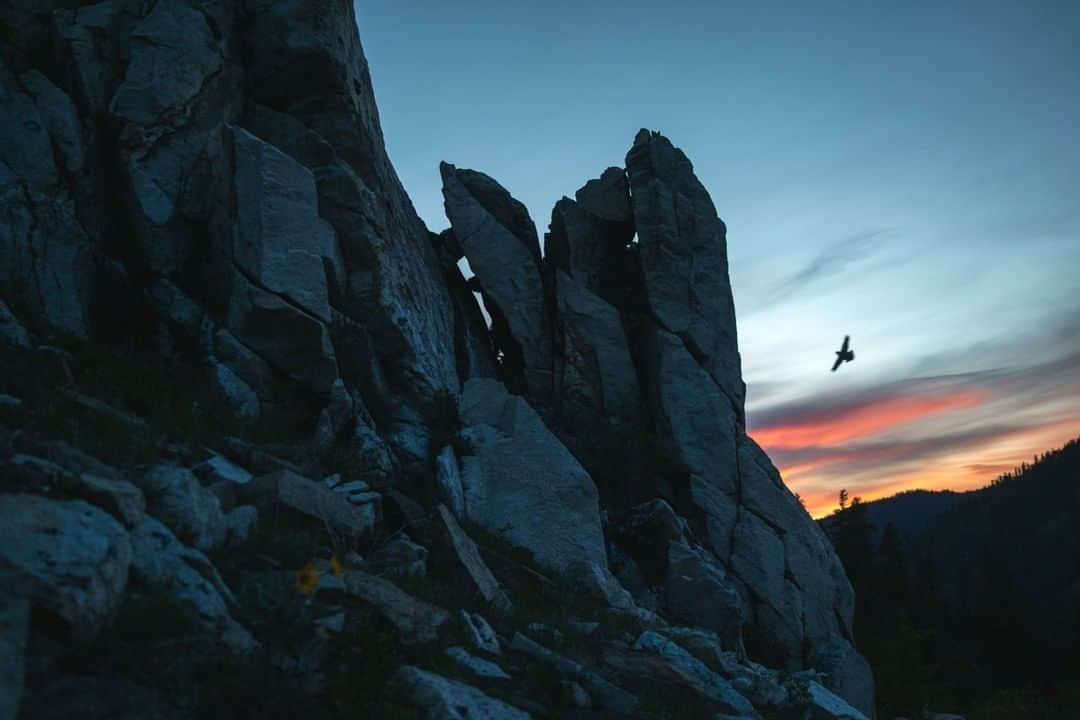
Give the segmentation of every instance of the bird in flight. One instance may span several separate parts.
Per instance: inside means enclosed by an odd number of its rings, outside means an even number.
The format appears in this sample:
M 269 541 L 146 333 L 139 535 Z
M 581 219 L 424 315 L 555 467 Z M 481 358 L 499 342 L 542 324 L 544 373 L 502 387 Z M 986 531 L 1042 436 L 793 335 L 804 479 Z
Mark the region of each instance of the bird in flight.
M 849 349 L 850 336 L 846 335 L 844 339 L 843 344 L 840 350 L 836 352 L 837 358 L 831 370 L 834 372 L 839 368 L 842 363 L 854 361 L 855 355 L 853 350 Z

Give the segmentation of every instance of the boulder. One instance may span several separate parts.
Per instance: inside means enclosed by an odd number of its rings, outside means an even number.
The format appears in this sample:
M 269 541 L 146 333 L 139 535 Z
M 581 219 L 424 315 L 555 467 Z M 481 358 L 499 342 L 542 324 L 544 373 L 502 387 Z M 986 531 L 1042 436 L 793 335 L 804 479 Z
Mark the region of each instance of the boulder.
M 350 503 L 357 506 L 381 503 L 381 494 L 372 490 L 370 486 L 363 480 L 342 481 L 340 475 L 335 474 L 323 480 L 324 485 L 346 498 Z
M 538 415 L 523 398 L 509 394 L 502 384 L 490 379 L 474 379 L 465 384 L 460 405 L 463 434 L 475 454 L 465 456 L 462 476 L 467 519 L 531 552 L 541 566 L 557 574 L 582 561 L 606 567 L 606 556 L 599 512 L 597 490 L 590 477 L 571 454 L 546 427 Z
M 440 504 L 437 509 L 435 518 L 436 532 L 441 537 L 445 553 L 450 559 L 449 568 L 460 569 L 468 585 L 479 594 L 481 598 L 497 612 L 503 614 L 510 612 L 512 608 L 511 602 L 484 561 L 476 545 L 460 526 L 454 516 L 445 505 Z
M 9 570 L 17 588 L 35 604 L 62 620 L 77 640 L 91 640 L 113 617 L 122 599 L 132 561 L 132 546 L 127 533 L 121 524 L 103 511 L 81 500 L 58 501 L 27 494 L 2 494 L 0 498 L 0 565 Z
M 572 566 L 564 573 L 569 581 L 574 592 L 595 602 L 599 602 L 605 607 L 620 610 L 633 610 L 636 606 L 630 593 L 621 585 L 616 577 L 604 566 L 593 563 L 579 563 Z
M 368 556 L 364 566 L 369 573 L 382 577 L 393 579 L 425 579 L 427 572 L 428 549 L 413 542 L 403 533 L 398 533 Z
M 473 655 L 461 646 L 450 646 L 443 652 L 455 665 L 461 672 L 479 680 L 508 680 L 512 678 L 500 666 L 493 662 Z
M 501 648 L 497 635 L 490 625 L 481 615 L 461 610 L 460 614 L 461 624 L 467 638 L 473 648 L 494 655 L 501 655 Z
M 815 720 L 870 720 L 867 716 L 815 681 L 809 681 L 797 694 L 793 694 L 793 700 L 804 707 L 807 712 L 805 716 Z
M 286 298 L 289 302 L 327 325 L 330 321 L 327 269 L 341 264 L 333 228 L 318 215 L 318 200 L 314 177 L 308 169 L 282 151 L 241 128 L 229 127 L 226 137 L 234 166 L 232 179 L 236 210 L 230 257 L 247 277 L 264 289 Z
M 681 340 L 713 380 L 731 409 L 741 421 L 745 393 L 738 350 L 734 304 L 729 280 L 725 225 L 719 218 L 708 192 L 695 175 L 687 157 L 666 138 L 658 133 L 640 130 L 626 158 L 634 218 L 640 250 L 640 266 L 643 273 L 649 312 L 661 327 Z
M 732 649 L 738 646 L 746 613 L 738 587 L 730 580 L 721 564 L 705 550 L 693 547 L 682 541 L 668 544 L 667 578 L 665 583 L 666 603 L 670 615 L 677 620 L 714 631 L 721 637 L 726 647 Z
M 191 468 L 191 472 L 206 486 L 210 486 L 220 482 L 225 482 L 237 485 L 245 485 L 251 481 L 253 476 L 248 470 L 234 463 L 221 455 L 215 454 Z
M 328 327 L 320 319 L 281 297 L 254 284 L 238 270 L 230 276 L 232 286 L 225 323 L 242 343 L 253 350 L 278 370 L 319 393 L 328 395 L 338 375 L 337 362 Z
M 353 401 L 343 380 L 339 378 L 333 384 L 330 391 L 330 400 L 321 412 L 310 444 L 318 451 L 325 453 L 332 449 L 345 428 L 352 421 L 354 414 Z
M 254 533 L 258 525 L 259 518 L 258 509 L 252 506 L 246 505 L 245 506 L 235 507 L 226 514 L 227 534 L 226 543 L 228 547 L 235 547 L 248 541 Z
M 415 598 L 401 590 L 389 581 L 358 570 L 347 570 L 343 576 L 345 590 L 348 594 L 375 608 L 398 631 L 398 641 L 406 646 L 431 644 L 437 640 L 443 627 L 450 619 L 450 614 L 445 610 Z
M 149 587 L 165 591 L 174 600 L 191 608 L 207 631 L 215 637 L 231 652 L 239 656 L 246 655 L 257 647 L 257 643 L 247 630 L 232 618 L 230 610 L 236 607 L 236 601 L 215 568 L 203 553 L 180 542 L 166 526 L 149 515 L 145 515 L 130 535 L 134 554 L 132 568 L 135 577 Z
M 751 715 L 755 714 L 753 706 L 724 679 L 711 671 L 708 667 L 676 643 L 653 631 L 645 631 L 634 644 L 634 650 L 652 652 L 664 658 L 683 675 L 700 694 L 718 703 L 723 711 Z
M 503 364 L 521 377 L 530 396 L 543 407 L 549 403 L 552 390 L 552 348 L 551 311 L 542 275 L 540 249 L 535 227 L 525 207 L 490 177 L 477 171 L 460 169 L 446 162 L 440 164 L 446 213 L 454 233 L 482 287 L 489 313 L 499 316 L 499 322 L 493 325 L 496 344 L 505 356 Z
M 746 659 L 744 650 L 735 651 L 724 649 L 719 636 L 712 632 L 697 628 L 675 626 L 666 630 L 665 634 L 713 670 L 729 680 L 738 692 L 746 697 L 758 709 L 778 709 L 786 706 L 789 695 L 782 682 L 782 674 L 778 671 L 769 669 Z
M 19 76 L 21 85 L 32 98 L 45 127 L 53 141 L 59 155 L 60 164 L 68 173 L 77 173 L 83 170 L 86 157 L 86 152 L 81 121 L 71 98 L 37 70 L 31 70 Z
M 211 363 L 210 374 L 210 386 L 215 395 L 223 401 L 238 418 L 255 419 L 260 418 L 262 411 L 261 401 L 255 391 L 227 365 L 215 361 Z
M 241 498 L 254 502 L 257 506 L 265 508 L 278 505 L 298 513 L 344 537 L 353 538 L 368 534 L 374 527 L 377 515 L 374 504 L 354 505 L 343 495 L 327 488 L 321 483 L 309 479 L 287 469 L 282 469 L 259 476 L 241 490 Z
M 71 490 L 72 494 L 104 509 L 121 521 L 128 527 L 133 527 L 145 507 L 145 498 L 136 486 L 124 480 L 120 480 L 83 473 L 77 476 L 77 480 Z
M 452 447 L 448 445 L 440 451 L 435 460 L 435 474 L 436 490 L 440 499 L 447 507 L 456 519 L 465 519 L 465 500 L 458 462 Z
M 418 717 L 428 720 L 527 720 L 533 716 L 528 713 L 489 696 L 471 686 L 413 666 L 403 666 L 392 677 L 387 689 L 388 699 L 400 705 L 412 708 Z
M 729 682 L 714 672 L 675 643 L 652 631 L 645 631 L 630 649 L 621 650 L 610 646 L 604 651 L 602 662 L 615 676 L 623 681 L 652 684 L 672 692 L 689 692 L 698 700 L 720 711 L 755 716 L 755 711 L 750 702 L 733 688 Z
M 89 474 L 112 480 L 124 480 L 125 476 L 116 468 L 66 442 L 57 440 L 44 442 L 35 444 L 33 448 L 34 453 L 62 467 L 69 472 L 79 474 Z
M 519 632 L 514 634 L 509 648 L 549 667 L 566 679 L 579 682 L 590 695 L 595 705 L 617 716 L 628 716 L 637 709 L 639 702 L 635 696 L 609 681 L 596 672 L 577 662 L 552 651 Z
M 84 500 L 104 510 L 130 528 L 135 524 L 145 508 L 145 500 L 139 489 L 127 481 L 111 477 L 83 473 L 71 472 L 57 464 L 38 457 L 22 454 L 16 454 L 1 465 L 11 479 L 17 479 L 43 489 L 58 488 L 67 496 Z
M 873 673 L 869 663 L 860 655 L 845 638 L 834 635 L 830 641 L 815 645 L 808 659 L 809 666 L 825 674 L 825 684 L 827 688 L 842 698 L 869 718 L 875 718 L 875 689 Z
M 215 494 L 201 485 L 197 477 L 188 469 L 170 465 L 158 465 L 151 468 L 143 477 L 140 484 L 147 497 L 147 506 L 150 513 L 162 522 L 180 537 L 186 539 L 197 549 L 207 551 L 215 550 L 224 543 L 227 533 L 227 523 L 219 501 Z

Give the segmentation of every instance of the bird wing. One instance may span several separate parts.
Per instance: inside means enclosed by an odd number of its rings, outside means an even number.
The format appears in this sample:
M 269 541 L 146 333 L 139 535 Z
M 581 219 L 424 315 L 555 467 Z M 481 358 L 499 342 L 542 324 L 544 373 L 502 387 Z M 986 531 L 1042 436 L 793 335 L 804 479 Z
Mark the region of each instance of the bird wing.
M 844 341 L 841 350 L 841 352 L 845 352 L 849 349 L 849 344 L 850 336 L 846 335 L 845 336 Z
M 833 366 L 832 365 L 832 370 L 834 373 L 843 362 L 843 358 L 838 354 L 838 356 Z

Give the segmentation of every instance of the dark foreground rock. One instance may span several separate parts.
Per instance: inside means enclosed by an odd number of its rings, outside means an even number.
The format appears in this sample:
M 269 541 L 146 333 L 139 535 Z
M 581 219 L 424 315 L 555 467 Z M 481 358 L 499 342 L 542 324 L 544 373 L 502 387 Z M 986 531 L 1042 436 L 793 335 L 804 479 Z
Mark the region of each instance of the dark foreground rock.
M 435 233 L 421 223 L 388 158 L 353 4 L 342 0 L 107 0 L 92 4 L 40 1 L 0 7 L 0 577 L 0 715 L 118 717 L 282 716 L 361 717 L 392 706 L 421 717 L 664 717 L 688 698 L 711 716 L 857 717 L 874 713 L 873 675 L 854 645 L 853 592 L 830 545 L 746 430 L 743 383 L 724 222 L 685 154 L 658 132 L 638 132 L 625 159 L 556 204 L 543 245 L 526 208 L 488 174 L 444 163 L 440 169 L 449 228 Z

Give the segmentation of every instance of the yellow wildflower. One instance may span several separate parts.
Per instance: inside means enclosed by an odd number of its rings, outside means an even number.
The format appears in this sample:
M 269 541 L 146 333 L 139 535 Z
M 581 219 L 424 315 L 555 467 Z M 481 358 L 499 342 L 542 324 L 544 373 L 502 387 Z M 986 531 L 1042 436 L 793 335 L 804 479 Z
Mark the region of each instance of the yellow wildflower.
M 330 563 L 331 571 L 334 577 L 341 578 L 343 573 L 343 565 L 336 554 L 331 556 Z
M 316 589 L 319 584 L 320 578 L 320 574 L 315 566 L 314 562 L 310 562 L 297 572 L 296 586 L 299 591 L 304 594 L 309 594 Z

